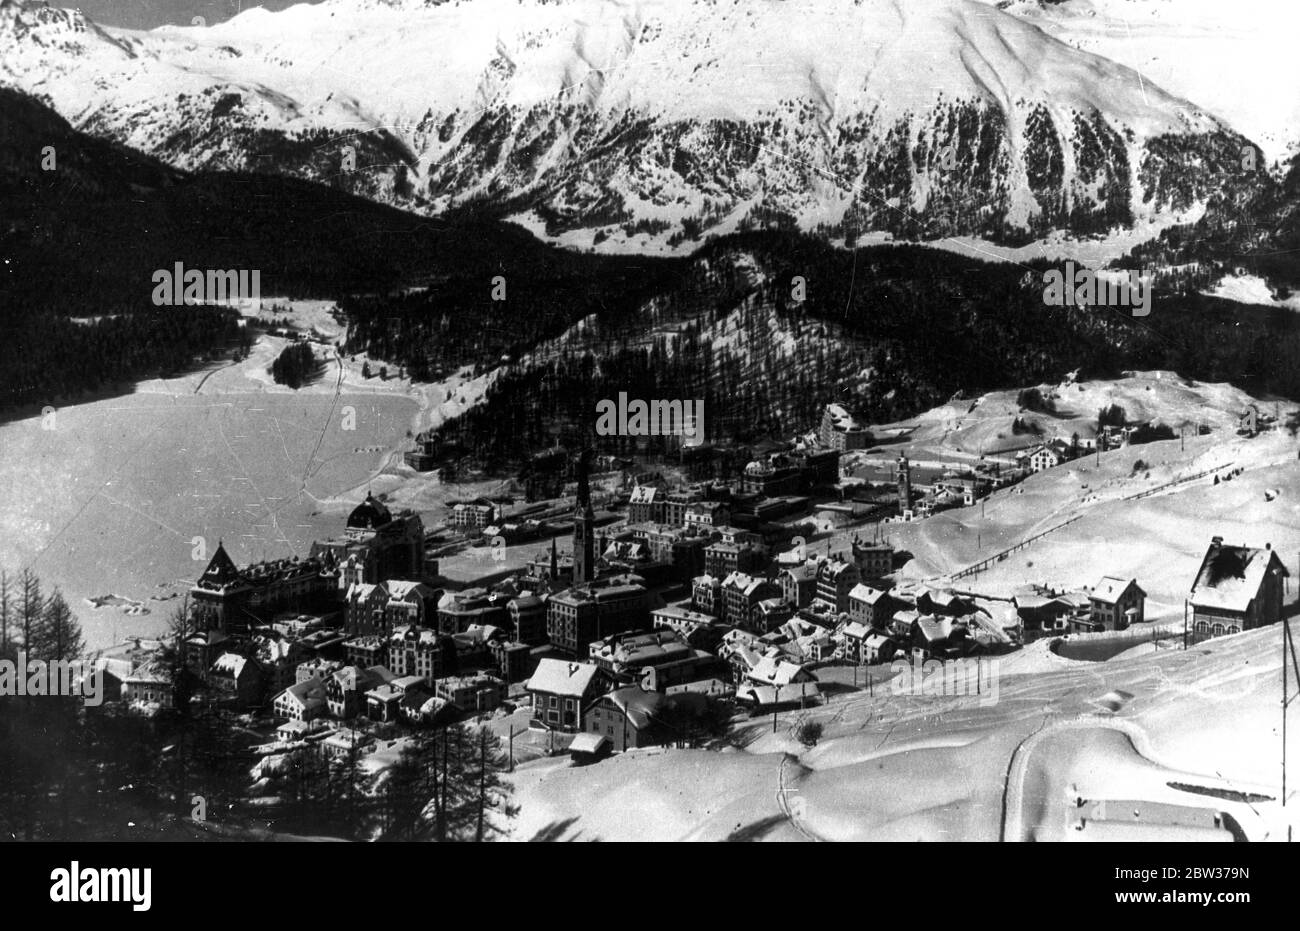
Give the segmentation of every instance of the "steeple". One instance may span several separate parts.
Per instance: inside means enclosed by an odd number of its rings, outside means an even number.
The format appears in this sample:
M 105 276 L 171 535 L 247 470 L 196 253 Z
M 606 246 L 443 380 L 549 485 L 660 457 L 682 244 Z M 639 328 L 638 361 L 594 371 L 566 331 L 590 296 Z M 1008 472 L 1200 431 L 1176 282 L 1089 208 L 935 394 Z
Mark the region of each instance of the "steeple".
M 591 451 L 589 447 L 580 454 L 578 462 L 576 511 L 574 522 L 573 550 L 574 554 L 574 583 L 591 582 L 595 577 L 594 532 L 594 514 L 591 503 L 589 479 L 589 468 Z

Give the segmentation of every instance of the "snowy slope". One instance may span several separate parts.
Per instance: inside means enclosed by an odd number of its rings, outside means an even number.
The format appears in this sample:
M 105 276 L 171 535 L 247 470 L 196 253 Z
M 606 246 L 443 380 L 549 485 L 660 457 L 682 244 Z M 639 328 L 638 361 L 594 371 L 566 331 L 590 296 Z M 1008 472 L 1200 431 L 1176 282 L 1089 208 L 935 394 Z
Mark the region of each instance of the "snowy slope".
M 76 14 L 0 0 L 0 80 L 42 97 L 81 128 L 113 137 L 185 167 L 212 166 L 277 170 L 329 181 L 388 201 L 435 212 L 471 202 L 511 213 L 538 211 L 553 236 L 577 228 L 605 228 L 611 248 L 640 231 L 671 242 L 784 218 L 836 236 L 882 230 L 917 238 L 958 235 L 1017 242 L 1058 229 L 1093 234 L 1193 209 L 1235 165 L 1240 143 L 1219 122 L 1128 68 L 1057 42 L 1034 26 L 972 0 L 669 0 L 617 3 L 606 0 L 487 0 L 429 5 L 413 0 L 334 0 L 273 13 L 254 8 L 211 28 L 165 27 L 146 33 L 100 29 Z M 344 171 L 344 145 L 356 146 L 358 171 Z
M 1168 90 L 1193 101 L 1229 123 L 1234 129 L 1261 146 L 1269 162 L 1300 151 L 1300 56 L 1296 56 L 1296 39 L 1300 32 L 1300 6 L 1275 0 L 1072 0 L 1050 3 L 1032 0 L 989 0 L 1005 11 L 1035 25 L 1068 44 L 1127 65 Z

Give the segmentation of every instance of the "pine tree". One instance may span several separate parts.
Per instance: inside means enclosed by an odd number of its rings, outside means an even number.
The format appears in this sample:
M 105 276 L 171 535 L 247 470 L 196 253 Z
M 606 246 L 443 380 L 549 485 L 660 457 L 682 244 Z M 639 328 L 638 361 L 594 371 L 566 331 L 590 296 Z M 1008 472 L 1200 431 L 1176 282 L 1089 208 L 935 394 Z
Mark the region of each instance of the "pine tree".
M 33 632 L 33 642 L 29 652 L 33 658 L 49 661 L 68 660 L 80 657 L 84 651 L 85 644 L 80 625 L 57 586 L 51 596 L 46 600 L 39 625 Z

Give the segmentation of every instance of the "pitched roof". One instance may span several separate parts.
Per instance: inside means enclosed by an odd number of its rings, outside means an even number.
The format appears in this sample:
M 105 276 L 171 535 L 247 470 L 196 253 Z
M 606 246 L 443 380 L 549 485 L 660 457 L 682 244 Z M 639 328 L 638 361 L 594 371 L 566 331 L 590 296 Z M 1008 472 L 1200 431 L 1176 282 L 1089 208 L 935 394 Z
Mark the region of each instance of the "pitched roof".
M 1102 577 L 1091 593 L 1091 599 L 1107 604 L 1114 604 L 1124 593 L 1130 585 L 1137 585 L 1134 578 L 1123 579 L 1115 577 Z M 1138 588 L 1139 595 L 1146 595 L 1142 590 Z
M 596 665 L 589 663 L 568 662 L 552 658 L 542 658 L 532 677 L 525 684 L 525 688 L 530 691 L 539 691 L 552 694 L 579 697 L 585 694 L 600 670 Z
M 1242 612 L 1247 610 L 1251 601 L 1258 595 L 1264 581 L 1266 571 L 1275 566 L 1285 577 L 1290 574 L 1274 550 L 1212 543 L 1204 558 L 1191 591 L 1192 605 Z

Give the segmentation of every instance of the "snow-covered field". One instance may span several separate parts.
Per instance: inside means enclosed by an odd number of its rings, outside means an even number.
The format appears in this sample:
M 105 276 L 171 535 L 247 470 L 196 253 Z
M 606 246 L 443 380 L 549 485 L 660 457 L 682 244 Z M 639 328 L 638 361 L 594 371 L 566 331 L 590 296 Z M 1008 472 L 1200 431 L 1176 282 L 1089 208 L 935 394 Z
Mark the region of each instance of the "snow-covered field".
M 775 736 L 766 717 L 748 726 L 752 741 L 742 750 L 640 750 L 576 769 L 557 759 L 521 765 L 514 779 L 520 811 L 512 836 L 596 840 L 926 840 L 1071 839 L 1076 799 L 1160 802 L 1229 814 L 1251 840 L 1279 840 L 1286 836 L 1280 805 L 1281 630 L 1275 627 L 1206 643 L 1188 651 L 1172 649 L 1104 663 L 1057 661 L 1057 669 L 1029 674 L 1002 673 L 997 702 L 983 706 L 970 698 L 897 695 L 887 688 L 837 695 L 819 709 L 782 715 Z M 807 751 L 792 736 L 799 720 L 818 720 L 826 728 L 818 745 Z

